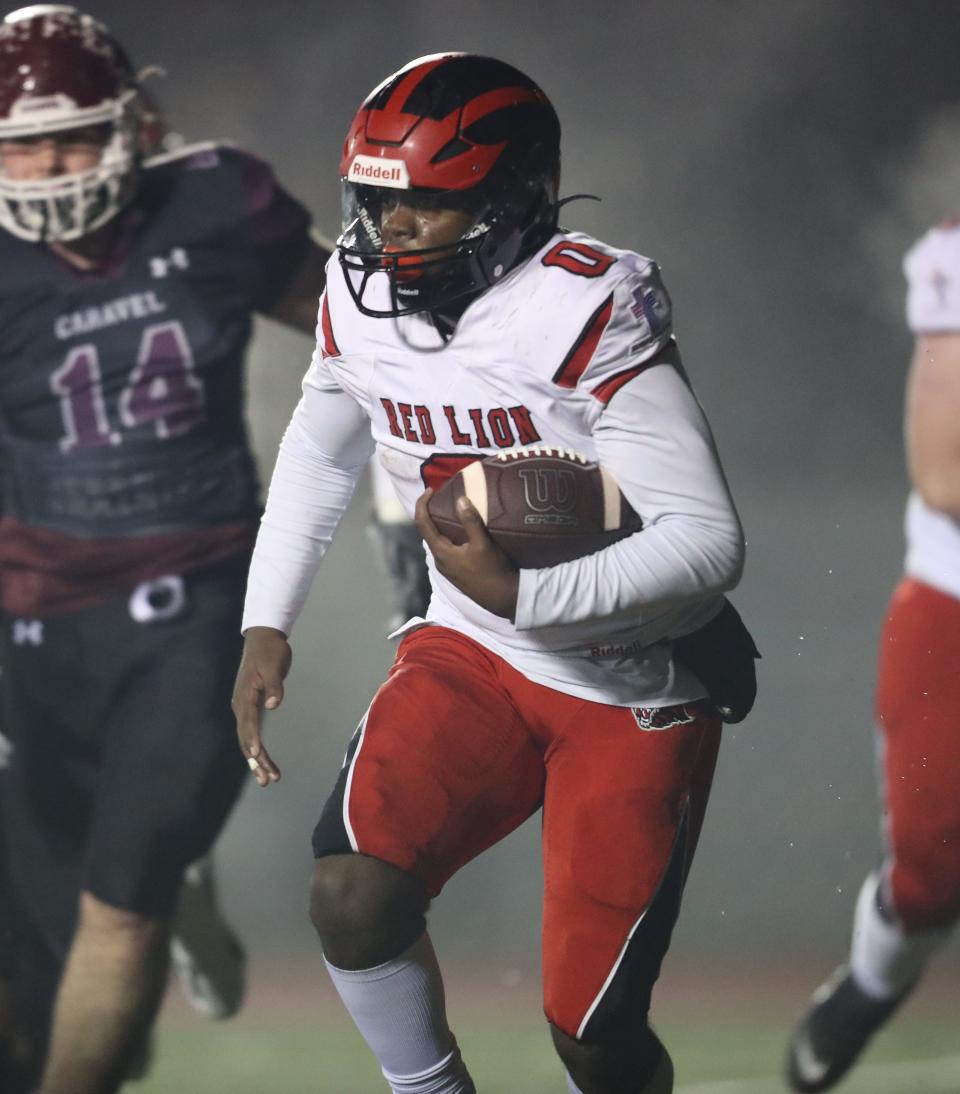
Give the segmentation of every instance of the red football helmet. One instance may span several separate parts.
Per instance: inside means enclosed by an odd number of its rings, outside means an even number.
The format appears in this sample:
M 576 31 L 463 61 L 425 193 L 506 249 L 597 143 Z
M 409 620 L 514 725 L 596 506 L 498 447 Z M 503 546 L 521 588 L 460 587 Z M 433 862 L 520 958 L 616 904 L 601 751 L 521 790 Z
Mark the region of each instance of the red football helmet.
M 560 154 L 560 124 L 548 97 L 525 75 L 504 62 L 481 56 L 450 52 L 417 59 L 386 79 L 362 104 L 347 134 L 342 158 L 343 232 L 336 246 L 356 305 L 365 314 L 382 317 L 443 308 L 453 300 L 463 300 L 493 285 L 556 229 Z M 403 251 L 402 256 L 386 249 L 381 234 L 383 208 L 397 202 L 468 211 L 472 223 L 454 245 Z M 389 306 L 373 306 L 367 291 L 375 275 L 387 276 L 390 290 Z
M 68 241 L 84 236 L 107 222 L 128 203 L 137 188 L 140 99 L 138 80 L 123 50 L 99 22 L 66 5 L 38 4 L 12 11 L 0 25 L 0 141 L 43 137 L 82 127 L 104 126 L 108 133 L 99 163 L 90 169 L 37 180 L 15 180 L 0 172 L 0 226 L 23 239 L 34 241 Z

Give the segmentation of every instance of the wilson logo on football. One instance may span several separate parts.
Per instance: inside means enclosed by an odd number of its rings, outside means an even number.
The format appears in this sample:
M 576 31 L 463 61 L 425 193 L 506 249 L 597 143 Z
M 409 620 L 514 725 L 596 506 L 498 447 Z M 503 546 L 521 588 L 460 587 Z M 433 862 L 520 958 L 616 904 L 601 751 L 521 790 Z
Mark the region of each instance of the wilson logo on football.
M 520 468 L 519 475 L 523 486 L 526 505 L 530 511 L 523 517 L 524 525 L 542 524 L 573 525 L 578 523 L 577 518 L 571 514 L 576 502 L 576 480 L 572 471 L 554 468 Z
M 382 158 L 358 153 L 351 162 L 347 176 L 348 181 L 357 182 L 392 188 L 409 189 L 410 184 L 409 175 L 406 163 L 402 159 Z
M 621 493 L 611 473 L 581 454 L 548 445 L 534 445 L 503 452 L 480 460 L 462 456 L 446 458 L 448 470 L 458 465 L 448 461 L 457 459 L 460 469 L 437 480 L 438 465 L 432 464 L 434 473 L 423 477 L 435 490 L 428 500 L 428 510 L 438 530 L 455 544 L 462 545 L 469 537 L 456 508 L 459 497 L 468 498 L 493 540 L 518 568 L 540 568 L 559 564 L 596 552 L 641 529 L 643 523 Z

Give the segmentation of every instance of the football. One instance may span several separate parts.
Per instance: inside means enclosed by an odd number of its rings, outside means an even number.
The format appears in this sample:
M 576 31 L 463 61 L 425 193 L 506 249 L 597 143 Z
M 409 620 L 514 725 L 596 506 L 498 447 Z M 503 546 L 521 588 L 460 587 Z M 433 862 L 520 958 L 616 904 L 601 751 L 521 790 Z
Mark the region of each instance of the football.
M 428 509 L 439 530 L 458 546 L 467 540 L 456 510 L 457 498 L 465 494 L 475 507 L 492 538 L 518 568 L 541 568 L 588 555 L 642 528 L 642 522 L 621 493 L 612 476 L 598 464 L 573 451 L 539 446 L 507 451 L 470 463 L 442 484 L 429 499 Z

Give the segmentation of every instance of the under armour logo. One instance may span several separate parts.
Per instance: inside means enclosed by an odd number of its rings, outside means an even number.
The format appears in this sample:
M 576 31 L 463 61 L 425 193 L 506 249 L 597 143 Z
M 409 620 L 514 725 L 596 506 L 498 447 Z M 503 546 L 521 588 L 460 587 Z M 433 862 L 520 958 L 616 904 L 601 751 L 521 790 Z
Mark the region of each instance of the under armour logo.
M 31 645 L 38 647 L 42 645 L 44 636 L 43 621 L 39 619 L 14 619 L 13 624 L 12 635 L 13 643 L 18 646 Z
M 149 259 L 151 275 L 156 278 L 166 277 L 171 268 L 182 269 L 187 269 L 190 265 L 187 251 L 180 247 L 174 247 L 167 257 L 155 256 Z

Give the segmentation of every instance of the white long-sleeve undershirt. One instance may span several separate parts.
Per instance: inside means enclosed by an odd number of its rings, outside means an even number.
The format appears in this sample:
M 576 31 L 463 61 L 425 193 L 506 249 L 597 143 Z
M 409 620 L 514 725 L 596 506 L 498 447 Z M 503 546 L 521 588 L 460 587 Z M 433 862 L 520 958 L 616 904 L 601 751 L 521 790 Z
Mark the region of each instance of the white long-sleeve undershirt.
M 289 635 L 306 600 L 317 569 L 330 544 L 341 517 L 351 499 L 361 472 L 374 450 L 368 420 L 360 405 L 342 391 L 321 390 L 307 382 L 281 442 L 249 573 L 242 628 L 267 625 Z

